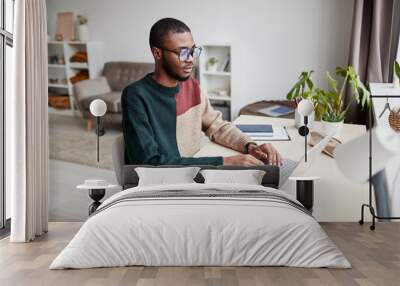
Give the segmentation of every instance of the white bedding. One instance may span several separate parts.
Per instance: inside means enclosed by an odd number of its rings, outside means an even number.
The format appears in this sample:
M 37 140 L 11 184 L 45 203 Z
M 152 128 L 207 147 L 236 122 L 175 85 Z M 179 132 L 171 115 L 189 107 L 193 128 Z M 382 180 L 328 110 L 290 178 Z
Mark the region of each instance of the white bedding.
M 223 266 L 283 266 L 349 268 L 350 264 L 313 217 L 290 204 L 284 202 L 279 197 L 287 198 L 295 203 L 300 204 L 288 195 L 281 191 L 260 186 L 232 184 L 193 184 L 135 187 L 116 194 L 105 201 L 100 207 L 97 213 L 87 220 L 72 240 L 51 264 L 50 269 L 104 267 L 135 265 L 156 266 L 202 266 L 206 265 Z M 205 197 L 178 196 L 172 197 L 130 199 L 126 200 L 121 199 L 157 191 L 162 191 L 177 190 L 206 193 L 210 190 L 221 192 L 244 191 L 263 191 L 273 199 L 267 199 L 249 196 Z

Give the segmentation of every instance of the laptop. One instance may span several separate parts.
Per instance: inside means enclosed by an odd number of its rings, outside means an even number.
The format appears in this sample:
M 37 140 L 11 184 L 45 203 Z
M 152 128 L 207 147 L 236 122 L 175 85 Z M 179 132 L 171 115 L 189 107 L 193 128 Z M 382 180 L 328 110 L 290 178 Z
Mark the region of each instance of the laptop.
M 316 160 L 322 151 L 327 145 L 332 137 L 333 136 L 329 135 L 324 138 L 317 144 L 307 151 L 307 162 L 305 162 L 305 154 L 303 154 L 299 160 L 284 159 L 283 164 L 280 168 L 280 181 L 279 185 L 282 186 L 290 176 L 294 176 L 298 177 L 302 176 L 306 173 L 308 169 L 312 167 L 316 161 Z

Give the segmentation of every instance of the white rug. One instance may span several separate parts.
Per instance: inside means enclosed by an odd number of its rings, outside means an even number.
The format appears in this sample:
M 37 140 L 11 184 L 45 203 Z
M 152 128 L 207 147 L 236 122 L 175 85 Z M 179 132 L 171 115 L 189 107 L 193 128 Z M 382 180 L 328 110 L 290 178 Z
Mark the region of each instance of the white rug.
M 97 136 L 93 130 L 89 132 L 85 130 L 85 121 L 81 118 L 62 115 L 49 114 L 49 123 L 50 159 L 60 160 L 68 162 L 103 168 L 113 170 L 112 157 L 112 145 L 114 141 L 122 132 L 120 124 L 105 124 L 106 134 L 100 137 L 100 162 L 97 164 Z

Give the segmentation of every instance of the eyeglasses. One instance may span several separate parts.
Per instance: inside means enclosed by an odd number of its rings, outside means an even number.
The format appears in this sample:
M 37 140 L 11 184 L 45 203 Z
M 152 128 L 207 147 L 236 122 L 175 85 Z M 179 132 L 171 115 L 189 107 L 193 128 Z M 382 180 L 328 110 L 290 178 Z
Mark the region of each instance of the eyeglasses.
M 191 55 L 194 59 L 200 58 L 199 57 L 201 53 L 202 49 L 203 48 L 194 46 L 195 47 L 189 48 L 185 47 L 181 48 L 178 50 L 172 50 L 161 47 L 156 47 L 162 50 L 168 51 L 176 54 L 177 55 L 178 55 L 180 61 L 187 61 Z

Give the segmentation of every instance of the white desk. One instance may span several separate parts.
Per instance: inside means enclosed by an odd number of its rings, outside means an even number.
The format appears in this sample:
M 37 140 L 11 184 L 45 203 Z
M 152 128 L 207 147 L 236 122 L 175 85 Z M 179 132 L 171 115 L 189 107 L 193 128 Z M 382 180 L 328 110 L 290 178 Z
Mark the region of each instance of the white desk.
M 355 222 L 360 220 L 361 204 L 368 201 L 368 184 L 359 185 L 351 182 L 343 176 L 337 167 L 335 160 L 323 154 L 322 154 L 310 169 L 307 174 L 320 177 L 315 183 L 313 215 L 320 221 L 350 221 Z M 271 142 L 279 151 L 283 157 L 295 160 L 299 159 L 304 153 L 304 137 L 299 136 L 297 130 L 294 126 L 294 120 L 290 119 L 281 119 L 257 116 L 250 116 L 244 115 L 237 118 L 233 123 L 240 124 L 272 124 L 278 126 L 286 126 L 292 141 L 279 141 Z M 194 157 L 207 156 L 229 156 L 238 154 L 238 152 L 210 142 L 199 151 Z M 365 126 L 360 125 L 344 124 L 340 140 L 344 143 L 366 132 Z M 295 196 L 295 182 L 289 180 L 280 188 Z M 370 215 L 367 211 L 365 220 L 370 221 Z M 315 130 L 319 130 L 319 122 L 315 122 Z M 258 142 L 259 144 L 264 142 Z

